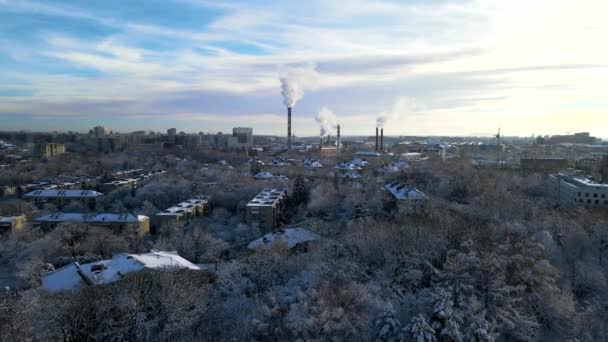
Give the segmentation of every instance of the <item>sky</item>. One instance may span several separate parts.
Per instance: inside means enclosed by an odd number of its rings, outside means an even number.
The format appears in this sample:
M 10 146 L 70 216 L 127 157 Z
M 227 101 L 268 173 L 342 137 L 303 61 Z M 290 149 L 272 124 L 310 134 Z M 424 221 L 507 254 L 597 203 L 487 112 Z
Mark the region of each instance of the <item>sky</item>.
M 492 135 L 500 128 L 504 135 L 563 134 L 584 131 L 608 139 L 608 24 L 608 0 L 495 0 L 432 0 L 374 1 L 348 0 L 269 1 L 175 0 L 34 1 L 0 0 L 0 130 L 61 131 L 86 131 L 98 124 L 114 131 L 152 130 L 161 132 L 171 127 L 187 132 L 225 132 L 236 126 L 252 127 L 255 134 L 286 134 L 286 111 L 281 91 L 281 78 L 290 81 L 303 95 L 293 108 L 293 134 L 303 136 L 319 135 L 318 113 L 324 109 L 333 112 L 345 135 L 372 135 L 378 121 L 384 123 L 385 135 Z

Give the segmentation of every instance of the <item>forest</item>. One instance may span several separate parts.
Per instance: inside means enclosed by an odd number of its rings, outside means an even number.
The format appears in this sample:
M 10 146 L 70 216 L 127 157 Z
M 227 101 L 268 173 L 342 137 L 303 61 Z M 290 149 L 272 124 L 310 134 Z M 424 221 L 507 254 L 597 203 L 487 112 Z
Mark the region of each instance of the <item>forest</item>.
M 214 211 L 188 223 L 169 227 L 152 236 L 134 237 L 69 221 L 46 233 L 32 226 L 0 238 L 0 312 L 0 341 L 327 341 L 608 341 L 608 214 L 604 211 L 558 208 L 548 199 L 542 175 L 525 175 L 513 170 L 472 168 L 470 161 L 459 158 L 442 162 L 426 162 L 397 173 L 382 176 L 381 182 L 400 181 L 416 187 L 430 197 L 423 206 L 405 206 L 390 198 L 373 172 L 366 172 L 356 181 L 336 179 L 331 164 L 317 173 L 306 172 L 296 163 L 280 170 L 289 180 L 257 181 L 252 176 L 260 168 L 246 156 L 220 152 L 141 155 L 124 153 L 79 156 L 15 170 L 0 170 L 0 186 L 67 174 L 101 176 L 107 171 L 137 167 L 169 170 L 167 175 L 149 180 L 133 191 L 119 189 L 105 194 L 97 209 L 116 212 L 127 211 L 150 216 L 196 194 L 210 195 Z M 77 291 L 53 293 L 40 289 L 40 273 L 72 263 L 107 259 L 118 253 L 141 253 L 153 250 L 177 251 L 184 258 L 202 267 L 203 271 L 136 272 L 113 284 L 85 287 Z M 302 249 L 291 249 L 283 244 L 251 251 L 245 245 L 264 234 L 244 222 L 244 207 L 262 188 L 284 187 L 288 193 L 287 209 L 281 223 L 285 227 L 302 227 L 321 236 Z M 28 220 L 57 210 L 51 203 L 40 208 L 17 197 L 0 200 L 0 217 L 27 213 Z M 63 209 L 77 213 L 85 209 L 75 204 Z

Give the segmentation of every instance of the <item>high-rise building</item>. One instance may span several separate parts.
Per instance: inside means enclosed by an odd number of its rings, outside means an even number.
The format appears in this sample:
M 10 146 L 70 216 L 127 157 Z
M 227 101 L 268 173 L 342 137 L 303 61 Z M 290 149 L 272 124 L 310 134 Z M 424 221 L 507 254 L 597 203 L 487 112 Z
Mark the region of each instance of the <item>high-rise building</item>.
M 34 158 L 41 160 L 48 160 L 65 153 L 65 145 L 60 143 L 41 143 L 35 145 L 34 154 Z
M 97 137 L 102 137 L 106 135 L 107 133 L 106 128 L 103 126 L 95 126 L 93 129 L 94 135 Z
M 246 147 L 250 147 L 253 143 L 253 132 L 252 128 L 242 127 L 234 127 L 233 130 L 233 137 L 236 137 L 236 143 L 240 146 Z
M 177 132 L 176 128 L 171 128 L 167 130 L 168 139 L 169 143 L 174 144 L 175 144 L 175 140 Z

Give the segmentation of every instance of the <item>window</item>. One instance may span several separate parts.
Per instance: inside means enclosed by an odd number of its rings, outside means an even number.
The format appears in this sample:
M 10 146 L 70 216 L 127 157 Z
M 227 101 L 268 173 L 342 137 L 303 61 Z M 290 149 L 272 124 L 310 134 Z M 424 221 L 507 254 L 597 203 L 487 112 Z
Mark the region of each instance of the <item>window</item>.
M 601 194 L 601 198 L 606 198 L 606 194 Z
M 599 200 L 595 200 L 595 204 L 598 205 L 599 204 Z
M 578 192 L 578 196 L 580 197 L 581 196 L 581 192 Z
M 598 196 L 597 192 L 596 194 L 595 192 L 593 195 L 594 198 L 597 198 Z
M 587 199 L 587 203 L 590 204 L 591 202 L 591 200 L 589 199 Z
M 585 197 L 589 197 L 589 193 L 585 193 Z

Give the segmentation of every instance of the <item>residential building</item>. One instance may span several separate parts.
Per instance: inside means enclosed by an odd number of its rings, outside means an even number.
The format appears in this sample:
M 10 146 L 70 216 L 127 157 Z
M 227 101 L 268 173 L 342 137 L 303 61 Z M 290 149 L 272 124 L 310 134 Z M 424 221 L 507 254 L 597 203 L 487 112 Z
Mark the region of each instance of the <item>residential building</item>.
M 424 203 L 428 198 L 424 193 L 415 188 L 408 185 L 404 183 L 396 182 L 385 184 L 385 188 L 391 195 L 394 199 L 401 203 L 417 204 Z
M 287 198 L 286 191 L 281 189 L 265 189 L 246 205 L 246 220 L 247 224 L 258 227 L 264 231 L 273 231 L 278 225 L 285 208 L 286 196 Z
M 199 217 L 209 210 L 209 197 L 207 196 L 200 195 L 179 203 L 156 214 L 153 219 L 153 230 L 169 225 L 181 223 L 186 223 L 197 217 Z
M 181 257 L 175 252 L 153 251 L 143 254 L 119 254 L 108 260 L 103 260 L 90 263 L 82 264 L 75 262 L 53 271 L 44 273 L 41 276 L 42 288 L 51 292 L 57 292 L 75 290 L 88 286 L 101 285 L 112 283 L 118 281 L 128 274 L 141 271 L 145 269 L 168 271 L 182 269 L 186 269 L 200 271 L 200 267 Z
M 61 143 L 41 143 L 35 145 L 34 154 L 34 158 L 41 160 L 48 160 L 52 159 L 57 156 L 65 153 L 65 145 Z
M 47 232 L 52 230 L 58 225 L 65 222 L 80 222 L 90 226 L 97 226 L 106 227 L 117 233 L 126 232 L 142 235 L 148 234 L 150 230 L 150 221 L 148 217 L 143 215 L 135 215 L 131 213 L 69 213 L 56 212 L 37 218 L 34 222 L 34 226 L 40 227 L 43 231 Z
M 547 182 L 549 187 L 549 191 L 554 202 L 560 206 L 565 207 L 572 207 L 579 206 L 608 208 L 608 184 L 594 182 L 585 178 L 560 173 L 549 176 Z
M 95 137 L 99 138 L 105 136 L 107 133 L 106 128 L 103 126 L 96 126 L 93 128 L 93 132 L 95 136 Z
M 0 216 L 0 235 L 6 234 L 12 232 L 16 232 L 22 230 L 25 224 L 26 220 L 24 215 L 17 216 L 5 217 Z
M 608 154 L 604 154 L 606 155 L 603 155 L 600 163 L 599 164 L 599 172 L 600 178 L 602 182 L 608 184 Z
M 237 127 L 233 128 L 233 135 L 236 139 L 236 143 L 238 146 L 236 147 L 250 148 L 253 144 L 253 132 L 252 128 L 242 127 Z
M 103 194 L 99 192 L 91 190 L 50 190 L 47 189 L 43 190 L 36 190 L 25 194 L 23 199 L 31 200 L 36 204 L 40 206 L 45 203 L 54 203 L 60 210 L 66 204 L 72 202 L 80 202 L 87 209 L 94 210 L 96 206 L 97 200 L 101 198 Z

